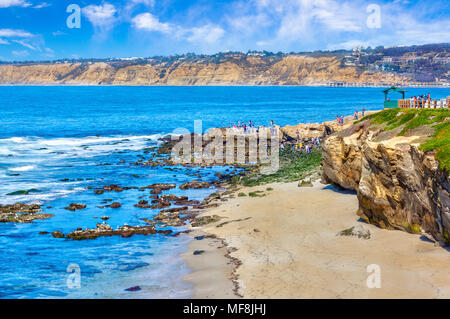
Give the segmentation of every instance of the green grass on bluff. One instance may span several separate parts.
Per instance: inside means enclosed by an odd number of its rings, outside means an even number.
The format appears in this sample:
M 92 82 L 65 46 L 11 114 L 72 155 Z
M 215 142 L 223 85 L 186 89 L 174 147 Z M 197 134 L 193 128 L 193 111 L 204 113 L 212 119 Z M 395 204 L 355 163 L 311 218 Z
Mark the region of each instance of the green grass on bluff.
M 398 135 L 403 136 L 410 130 L 423 126 L 428 126 L 433 128 L 434 132 L 427 141 L 420 145 L 420 149 L 425 152 L 436 150 L 435 156 L 439 163 L 440 168 L 450 173 L 450 109 L 405 109 L 395 108 L 381 111 L 362 118 L 359 122 L 369 119 L 371 119 L 371 123 L 381 124 L 385 124 L 384 130 L 392 130 L 398 128 L 402 128 Z
M 266 175 L 261 174 L 259 170 L 260 166 L 253 167 L 246 175 L 241 178 L 237 176 L 232 181 L 233 184 L 241 184 L 245 186 L 254 186 L 277 182 L 289 182 L 298 181 L 304 178 L 308 175 L 319 170 L 322 159 L 321 150 L 315 149 L 309 153 L 287 150 L 280 150 L 279 157 L 279 164 L 280 166 L 276 173 Z M 253 196 L 250 193 L 249 196 Z

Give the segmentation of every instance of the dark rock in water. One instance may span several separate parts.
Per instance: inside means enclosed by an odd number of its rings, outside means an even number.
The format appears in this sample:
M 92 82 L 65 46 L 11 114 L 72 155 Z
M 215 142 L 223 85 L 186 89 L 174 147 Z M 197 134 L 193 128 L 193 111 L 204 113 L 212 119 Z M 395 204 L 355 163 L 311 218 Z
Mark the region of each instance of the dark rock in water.
M 117 185 L 107 185 L 109 186 L 104 186 L 103 188 L 104 190 L 109 191 L 122 192 L 123 190 L 123 188 Z
M 152 194 L 161 194 L 162 192 L 163 191 L 159 188 L 154 188 L 156 189 L 153 189 L 149 192 Z
M 144 205 L 148 204 L 148 201 L 144 200 L 140 200 L 142 201 L 139 201 L 139 205 Z
M 204 181 L 193 181 L 191 182 L 185 183 L 181 185 L 180 184 L 180 189 L 184 189 L 182 190 L 189 189 L 196 189 L 209 188 L 211 185 L 211 183 Z
M 114 230 L 110 225 L 98 223 L 96 229 L 77 230 L 71 233 L 70 233 L 65 237 L 75 240 L 93 239 L 97 238 L 101 236 L 107 236 L 120 235 L 125 238 L 130 237 L 135 234 L 140 234 L 144 235 L 155 234 L 157 233 L 156 229 L 152 226 L 130 226 L 126 225 L 121 227 Z
M 95 190 L 94 193 L 98 195 L 100 195 L 104 193 L 104 190 Z
M 158 230 L 158 234 L 169 235 L 172 233 L 172 230 Z
M 158 199 L 156 200 L 152 200 L 152 203 L 156 203 L 155 208 L 161 208 L 170 207 L 171 205 L 172 204 L 168 201 L 162 199 Z
M 170 184 L 158 183 L 156 184 L 152 184 L 147 186 L 147 188 L 152 189 L 169 190 L 176 187 L 176 185 L 174 184 Z
M 40 205 L 34 204 L 29 205 L 27 204 L 17 203 L 15 204 L 2 206 L 0 204 L 0 223 L 5 223 L 9 222 L 16 223 L 29 223 L 34 220 L 38 220 L 45 219 L 55 216 L 54 215 L 41 213 Z
M 99 218 L 103 220 L 105 221 L 110 219 L 111 218 L 107 216 L 103 216 Z
M 117 202 L 114 202 L 109 205 L 106 206 L 114 209 L 120 208 L 122 206 L 121 204 Z
M 204 253 L 206 251 L 202 250 L 195 250 L 193 253 L 193 255 L 200 255 Z
M 144 221 L 149 225 L 154 225 L 154 224 L 153 220 L 146 218 L 145 218 L 140 219 Z
M 141 289 L 141 287 L 139 286 L 134 286 L 136 287 L 131 287 L 124 290 L 126 291 L 140 291 Z
M 171 213 L 176 212 L 185 211 L 189 209 L 187 206 L 183 206 L 185 207 L 179 207 L 167 209 L 161 210 L 161 213 Z
M 64 209 L 68 210 L 73 211 L 84 209 L 88 206 L 87 205 L 78 203 L 71 203 L 69 206 L 64 208 Z
M 195 239 L 198 240 L 203 240 L 205 236 L 196 236 Z
M 159 196 L 155 194 L 156 195 L 152 195 L 148 197 L 151 199 L 158 199 L 159 197 Z
M 162 195 L 161 198 L 168 201 L 181 201 L 188 200 L 188 197 L 186 196 L 178 196 L 171 194 L 167 195 Z
M 58 231 L 54 231 L 53 233 L 52 231 L 52 236 L 55 238 L 64 238 L 65 236 L 62 232 Z
M 136 204 L 135 203 L 134 207 L 145 209 L 153 209 L 154 207 L 154 205 L 137 204 Z
M 138 204 L 137 204 L 133 206 L 139 208 L 154 209 L 158 209 L 166 207 L 170 207 L 171 206 L 170 202 L 163 201 L 161 200 L 157 200 L 158 204 L 156 205 Z M 140 201 L 143 202 L 148 202 L 146 201 Z
M 41 231 L 40 230 L 39 235 L 42 235 L 49 234 L 49 232 L 45 231 Z
M 200 204 L 201 203 L 197 200 L 180 200 L 182 201 L 177 201 L 173 204 L 181 206 L 182 205 L 187 205 L 191 206 Z

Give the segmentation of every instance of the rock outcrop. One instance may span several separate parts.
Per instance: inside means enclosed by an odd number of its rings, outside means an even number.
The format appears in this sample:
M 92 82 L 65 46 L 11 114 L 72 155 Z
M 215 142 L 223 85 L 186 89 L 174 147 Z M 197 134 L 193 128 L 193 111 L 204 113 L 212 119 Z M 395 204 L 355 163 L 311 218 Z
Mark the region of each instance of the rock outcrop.
M 30 204 L 16 203 L 16 204 L 0 206 L 0 223 L 30 223 L 35 220 L 39 220 L 46 219 L 53 217 L 53 214 L 40 213 L 42 212 L 41 206 L 36 204 Z
M 327 138 L 323 143 L 322 182 L 331 183 L 357 192 L 359 203 L 358 215 L 366 221 L 388 229 L 399 229 L 414 233 L 420 233 L 448 245 L 450 229 L 450 179 L 447 171 L 439 168 L 439 164 L 434 156 L 434 152 L 422 152 L 419 147 L 433 131 L 428 127 L 419 127 L 409 131 L 403 136 L 399 136 L 400 128 L 388 131 L 383 129 L 383 125 L 371 124 L 369 119 L 334 134 Z

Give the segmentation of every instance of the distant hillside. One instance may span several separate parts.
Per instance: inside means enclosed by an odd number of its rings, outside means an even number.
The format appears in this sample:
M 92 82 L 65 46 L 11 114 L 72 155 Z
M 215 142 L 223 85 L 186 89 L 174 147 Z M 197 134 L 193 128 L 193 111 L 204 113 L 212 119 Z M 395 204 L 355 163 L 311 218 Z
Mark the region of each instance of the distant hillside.
M 448 85 L 450 74 L 448 70 L 449 55 L 447 52 L 449 44 L 415 47 L 363 49 L 302 53 L 293 53 L 289 54 L 251 51 L 247 53 L 235 52 L 220 53 L 213 55 L 200 55 L 190 54 L 165 57 L 114 59 L 96 59 L 6 63 L 0 64 L 0 84 L 37 84 L 50 85 L 57 84 L 80 85 L 328 85 L 333 86 L 356 85 L 387 85 L 391 84 L 408 85 L 419 85 L 423 82 Z

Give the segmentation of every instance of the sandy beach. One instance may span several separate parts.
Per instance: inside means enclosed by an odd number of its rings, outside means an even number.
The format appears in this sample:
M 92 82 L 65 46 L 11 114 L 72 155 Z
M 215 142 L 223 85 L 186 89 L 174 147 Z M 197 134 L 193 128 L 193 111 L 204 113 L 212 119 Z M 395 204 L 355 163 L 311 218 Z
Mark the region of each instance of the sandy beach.
M 219 207 L 207 209 L 201 216 L 220 215 L 221 221 L 193 228 L 192 237 L 207 234 L 217 238 L 194 239 L 184 257 L 192 272 L 184 278 L 194 286 L 194 298 L 228 298 L 232 296 L 248 298 L 450 298 L 450 256 L 449 251 L 417 235 L 400 231 L 384 230 L 360 221 L 357 215 L 358 202 L 355 193 L 339 191 L 333 187 L 314 182 L 312 187 L 300 187 L 297 182 L 271 184 L 250 188 L 241 188 L 236 193 L 223 197 Z M 367 278 L 372 274 L 367 272 L 367 266 L 373 264 L 380 265 L 381 288 L 367 288 Z M 370 233 L 370 239 L 354 236 L 339 236 L 340 232 L 354 226 L 358 230 Z M 248 193 L 258 191 L 259 197 L 249 197 Z

